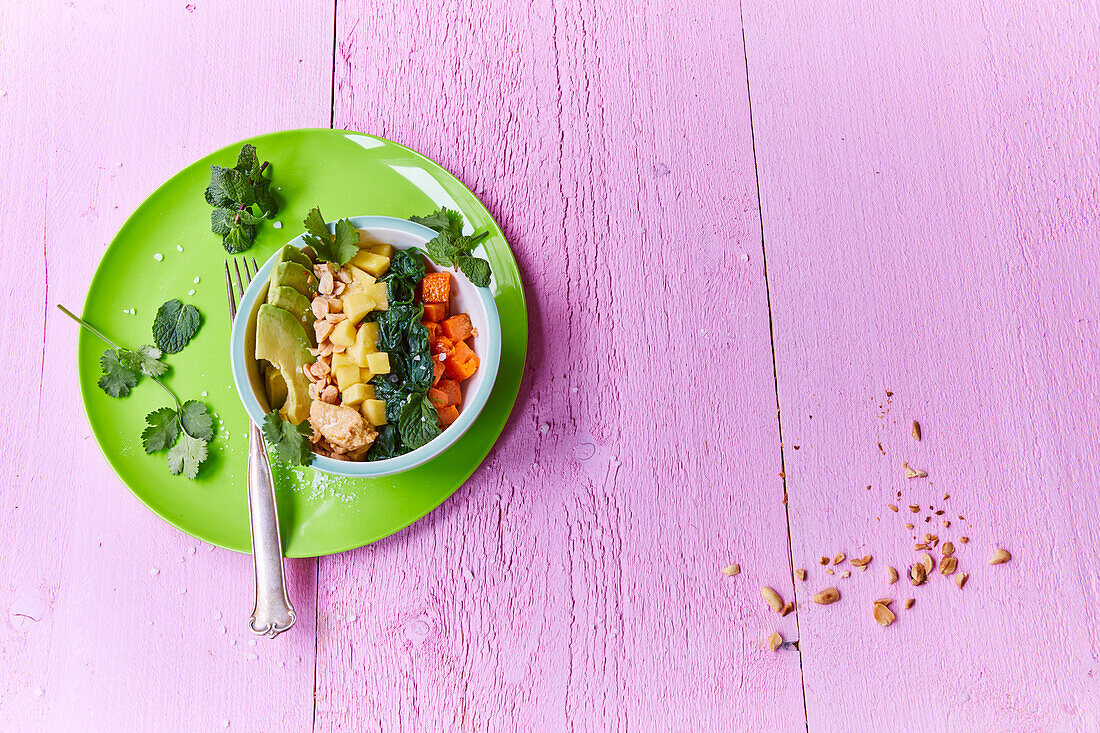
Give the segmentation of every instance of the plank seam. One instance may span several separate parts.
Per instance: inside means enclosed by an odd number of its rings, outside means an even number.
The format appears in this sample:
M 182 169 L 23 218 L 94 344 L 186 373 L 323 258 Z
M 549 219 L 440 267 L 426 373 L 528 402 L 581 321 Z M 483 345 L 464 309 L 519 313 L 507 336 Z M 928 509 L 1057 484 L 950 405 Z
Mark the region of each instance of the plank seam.
M 743 12 L 743 5 L 739 3 L 739 13 L 741 21 L 743 48 L 745 63 L 746 94 L 748 107 L 759 220 L 761 249 L 768 315 L 769 335 L 773 365 L 773 374 L 780 453 L 780 467 L 784 496 L 783 503 L 787 526 L 787 544 L 791 585 L 794 595 L 796 628 L 798 632 L 799 669 L 802 686 L 804 713 L 807 732 L 809 728 L 808 706 L 801 641 L 801 626 L 799 609 L 798 586 L 794 576 L 793 549 L 790 514 L 787 491 L 782 419 L 778 383 L 778 365 L 775 345 L 774 324 L 763 223 L 762 201 L 752 108 L 747 42 Z

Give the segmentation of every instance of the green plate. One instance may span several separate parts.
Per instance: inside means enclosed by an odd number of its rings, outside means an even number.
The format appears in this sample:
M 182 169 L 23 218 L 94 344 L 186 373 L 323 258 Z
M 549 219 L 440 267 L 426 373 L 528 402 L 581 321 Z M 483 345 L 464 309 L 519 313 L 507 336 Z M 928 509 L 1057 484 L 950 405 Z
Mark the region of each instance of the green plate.
M 426 514 L 457 490 L 485 458 L 506 423 L 520 386 L 527 348 L 527 310 L 516 262 L 497 224 L 476 197 L 452 175 L 420 154 L 384 139 L 343 130 L 309 129 L 272 133 L 231 145 L 189 166 L 156 190 L 125 223 L 107 250 L 91 282 L 83 316 L 119 344 L 132 348 L 152 342 L 151 323 L 158 307 L 172 297 L 197 306 L 204 318 L 198 334 L 182 352 L 165 357 L 171 367 L 165 379 L 182 400 L 199 398 L 217 414 L 217 432 L 196 481 L 169 475 L 164 453 L 145 455 L 140 439 L 146 413 L 170 403 L 162 389 L 144 378 L 127 398 L 111 399 L 97 387 L 104 344 L 83 329 L 79 338 L 78 367 L 82 397 L 93 434 L 110 464 L 139 500 L 171 524 L 201 540 L 236 551 L 250 552 L 246 489 L 247 416 L 233 387 L 228 350 L 230 329 L 222 264 L 228 255 L 209 227 L 210 208 L 203 197 L 211 163 L 232 167 L 242 142 L 256 144 L 262 160 L 271 161 L 273 182 L 282 201 L 277 228 L 266 221 L 248 254 L 260 262 L 302 230 L 301 222 L 311 207 L 320 206 L 326 219 L 373 214 L 400 217 L 427 213 L 443 205 L 460 210 L 473 228 L 491 232 L 484 246 L 493 271 L 492 287 L 501 318 L 502 352 L 499 373 L 490 399 L 476 422 L 454 446 L 427 464 L 395 476 L 367 479 L 340 478 L 301 467 L 290 469 L 273 463 L 285 553 L 289 557 L 312 557 L 352 549 L 393 534 Z

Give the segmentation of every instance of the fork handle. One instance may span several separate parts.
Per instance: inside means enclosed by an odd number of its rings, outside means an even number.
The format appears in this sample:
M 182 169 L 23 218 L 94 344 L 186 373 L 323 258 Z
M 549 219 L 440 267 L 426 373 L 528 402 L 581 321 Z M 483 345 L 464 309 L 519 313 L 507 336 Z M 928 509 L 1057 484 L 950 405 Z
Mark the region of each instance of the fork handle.
M 271 468 L 261 433 L 255 425 L 251 425 L 247 482 L 248 501 L 250 517 L 252 551 L 254 563 L 256 600 L 249 625 L 252 632 L 272 639 L 295 624 L 296 616 L 287 594 L 277 510 Z

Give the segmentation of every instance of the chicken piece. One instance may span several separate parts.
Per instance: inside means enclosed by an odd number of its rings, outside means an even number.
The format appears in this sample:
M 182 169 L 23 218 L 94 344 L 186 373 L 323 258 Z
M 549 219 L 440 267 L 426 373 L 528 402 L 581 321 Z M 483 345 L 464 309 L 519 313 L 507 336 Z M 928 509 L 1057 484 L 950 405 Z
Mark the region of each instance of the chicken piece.
M 324 436 L 330 444 L 351 452 L 370 447 L 377 436 L 377 432 L 355 409 L 340 405 L 332 405 L 321 401 L 313 400 L 310 407 L 309 421 L 314 430 Z

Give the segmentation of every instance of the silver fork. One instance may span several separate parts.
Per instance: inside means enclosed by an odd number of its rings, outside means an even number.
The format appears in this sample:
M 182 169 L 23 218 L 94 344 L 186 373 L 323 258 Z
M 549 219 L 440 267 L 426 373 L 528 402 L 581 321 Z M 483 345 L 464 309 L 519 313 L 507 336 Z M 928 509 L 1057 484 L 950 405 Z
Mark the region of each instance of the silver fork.
M 271 469 L 261 431 L 250 420 L 250 433 L 247 484 L 250 530 L 255 576 L 255 604 L 249 624 L 252 633 L 272 638 L 292 627 L 296 619 L 295 612 L 287 594 L 275 493 Z M 246 278 L 242 280 L 240 262 L 235 258 L 233 262 L 237 288 L 235 293 L 229 260 L 224 262 L 231 324 L 236 315 L 237 298 L 243 296 L 244 289 L 258 271 L 255 259 L 251 258 L 251 270 L 248 259 L 241 257 Z

